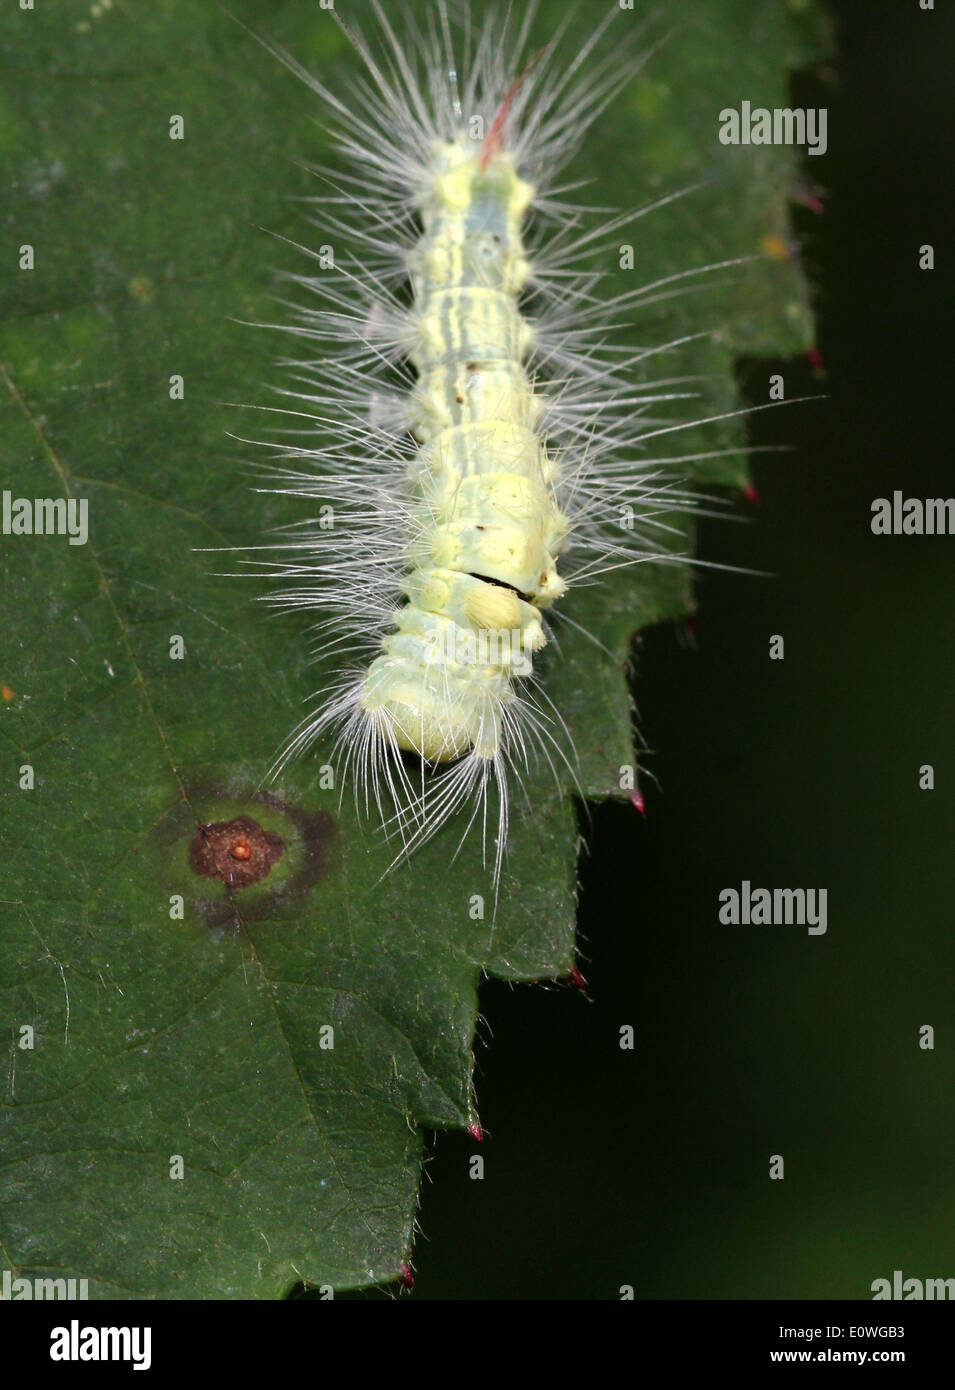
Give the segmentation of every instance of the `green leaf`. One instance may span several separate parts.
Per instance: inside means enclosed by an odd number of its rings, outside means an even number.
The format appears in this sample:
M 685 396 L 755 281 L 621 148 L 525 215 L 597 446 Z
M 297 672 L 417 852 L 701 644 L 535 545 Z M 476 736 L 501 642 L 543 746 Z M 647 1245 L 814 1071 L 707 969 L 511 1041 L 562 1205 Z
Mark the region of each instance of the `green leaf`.
M 8 7 L 3 22 L 3 150 L 15 172 L 4 241 L 3 487 L 14 497 L 71 498 L 88 505 L 89 543 L 72 546 L 62 536 L 0 536 L 5 620 L 0 634 L 2 849 L 0 996 L 10 1058 L 0 1111 L 0 1262 L 21 1274 L 88 1278 L 95 1297 L 277 1297 L 298 1281 L 342 1288 L 395 1279 L 411 1251 L 423 1128 L 473 1125 L 472 1044 L 482 972 L 522 981 L 565 977 L 573 967 L 577 823 L 569 774 L 560 791 L 542 768 L 519 797 L 497 915 L 477 836 L 454 857 L 460 822 L 387 877 L 392 851 L 322 779 L 318 755 L 266 788 L 263 777 L 317 680 L 299 623 L 265 616 L 209 548 L 254 545 L 269 526 L 297 518 L 289 500 L 256 494 L 224 431 L 251 432 L 225 401 L 267 402 L 276 337 L 238 322 L 273 319 L 273 268 L 298 269 L 293 253 L 255 225 L 301 240 L 313 235 L 291 197 L 315 192 L 297 161 L 328 157 L 313 98 L 219 8 L 187 0 L 131 10 L 101 2 L 78 18 Z M 715 291 L 683 297 L 629 331 L 634 345 L 719 326 L 720 342 L 691 344 L 672 373 L 710 372 L 692 409 L 707 416 L 734 409 L 733 355 L 805 348 L 811 336 L 798 262 L 761 253 L 786 241 L 795 154 L 779 148 L 726 149 L 717 143 L 717 111 L 747 95 L 767 106 L 786 105 L 786 72 L 816 51 L 819 25 L 805 4 L 699 4 L 594 131 L 576 172 L 593 176 L 593 202 L 637 205 L 703 178 L 698 190 L 638 223 L 637 273 L 646 281 L 736 255 L 759 257 Z M 693 605 L 687 568 L 642 565 L 574 595 L 565 610 L 603 645 L 568 627 L 546 661 L 548 688 L 579 749 L 581 786 L 589 796 L 620 795 L 619 769 L 633 760 L 626 668 L 632 633 Z M 238 16 L 344 89 L 356 63 L 327 14 L 311 4 L 247 2 Z M 237 848 L 258 855 L 258 833 L 281 838 L 283 853 L 258 883 L 235 888 L 196 869 Z M 740 446 L 739 419 L 677 434 L 679 452 Z M 698 471 L 707 485 L 744 481 L 742 453 Z M 536 31 L 552 33 L 565 7 L 542 4 Z M 35 269 L 17 270 L 17 248 L 34 246 Z M 214 844 L 198 827 L 234 823 Z M 174 115 L 184 118 L 184 140 L 168 138 Z M 183 376 L 184 399 L 170 399 L 171 376 Z

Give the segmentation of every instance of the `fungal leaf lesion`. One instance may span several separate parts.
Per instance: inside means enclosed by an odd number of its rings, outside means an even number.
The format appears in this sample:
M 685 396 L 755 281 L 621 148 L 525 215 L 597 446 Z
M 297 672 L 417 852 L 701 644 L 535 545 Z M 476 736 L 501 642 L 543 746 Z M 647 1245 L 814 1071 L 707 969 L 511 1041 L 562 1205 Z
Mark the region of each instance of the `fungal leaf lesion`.
M 263 880 L 285 853 L 285 843 L 279 834 L 265 830 L 251 817 L 241 816 L 229 821 L 200 824 L 190 846 L 189 865 L 197 875 L 219 879 L 231 889 L 241 889 Z

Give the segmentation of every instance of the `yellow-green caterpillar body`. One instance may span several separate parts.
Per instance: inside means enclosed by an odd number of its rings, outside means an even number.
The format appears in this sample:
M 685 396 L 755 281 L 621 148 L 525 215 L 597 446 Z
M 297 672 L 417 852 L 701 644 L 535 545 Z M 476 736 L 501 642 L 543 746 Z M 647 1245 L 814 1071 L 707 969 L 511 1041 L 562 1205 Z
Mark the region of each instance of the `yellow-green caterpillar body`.
M 338 657 L 338 670 L 286 747 L 279 765 L 333 732 L 342 777 L 411 850 L 465 803 L 492 838 L 495 882 L 503 861 L 508 815 L 507 775 L 538 756 L 573 769 L 573 751 L 534 671 L 534 657 L 550 638 L 548 614 L 580 576 L 604 567 L 675 558 L 653 535 L 659 511 L 692 504 L 671 467 L 640 443 L 662 423 L 648 414 L 654 402 L 674 398 L 668 383 L 633 382 L 603 338 L 619 316 L 659 286 L 643 286 L 606 301 L 594 293 L 601 274 L 577 268 L 598 233 L 574 230 L 586 210 L 562 202 L 556 177 L 596 117 L 638 69 L 630 30 L 609 46 L 604 32 L 633 18 L 614 4 L 575 52 L 561 57 L 560 34 L 536 53 L 530 44 L 533 2 L 515 27 L 510 9 L 453 27 L 445 0 L 436 0 L 423 35 L 410 18 L 399 35 L 378 0 L 369 0 L 378 33 L 369 43 L 341 0 L 333 13 L 364 64 L 365 78 L 340 95 L 284 53 L 278 55 L 322 98 L 352 171 L 317 169 L 330 191 L 317 200 L 319 273 L 291 277 L 307 293 L 287 329 L 320 352 L 293 364 L 296 411 L 310 419 L 317 439 L 307 447 L 276 445 L 283 461 L 271 471 L 281 489 L 333 513 L 333 521 L 305 519 L 275 565 L 284 583 L 274 600 L 314 616 L 325 661 Z M 495 792 L 496 831 L 487 806 Z M 672 344 L 632 354 L 638 360 Z
M 409 358 L 419 378 L 407 421 L 420 447 L 408 475 L 417 534 L 408 549 L 407 604 L 395 612 L 396 633 L 383 637 L 384 653 L 371 664 L 361 696 L 362 707 L 398 746 L 437 764 L 471 753 L 491 761 L 502 749 L 502 710 L 513 701 L 514 667 L 529 675 L 527 655 L 545 645 L 541 614 L 566 588 L 555 563 L 570 528 L 554 496 L 555 469 L 537 426 L 542 404 L 523 365 L 534 337 L 516 302 L 530 275 L 521 238 L 521 223 L 535 191 L 519 177 L 508 152 L 483 150 L 465 136 L 434 150 L 434 177 L 420 204 L 424 234 L 408 264 L 418 310 Z

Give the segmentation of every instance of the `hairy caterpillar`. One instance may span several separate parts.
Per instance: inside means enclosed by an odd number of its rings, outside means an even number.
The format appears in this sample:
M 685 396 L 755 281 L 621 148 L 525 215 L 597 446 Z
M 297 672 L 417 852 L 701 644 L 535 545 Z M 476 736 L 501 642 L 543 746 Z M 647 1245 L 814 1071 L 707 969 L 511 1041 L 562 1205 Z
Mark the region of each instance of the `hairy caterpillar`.
M 271 601 L 316 615 L 320 654 L 348 658 L 319 703 L 292 735 L 277 767 L 332 731 L 343 780 L 353 779 L 366 812 L 373 804 L 409 852 L 464 804 L 487 836 L 489 791 L 496 787 L 495 882 L 500 874 L 508 823 L 508 770 L 522 770 L 535 755 L 574 768 L 562 720 L 533 671 L 533 657 L 551 637 L 550 608 L 578 583 L 617 565 L 677 558 L 653 535 L 662 511 L 694 505 L 670 459 L 654 458 L 645 441 L 666 430 L 647 412 L 655 402 L 673 399 L 672 382 L 633 382 L 603 339 L 620 314 L 668 293 L 665 280 L 603 300 L 595 292 L 599 275 L 576 265 L 598 237 L 640 214 L 628 213 L 594 230 L 576 230 L 582 209 L 563 201 L 557 177 L 589 128 L 637 69 L 634 34 L 601 54 L 613 7 L 578 52 L 559 60 L 563 28 L 541 49 L 530 44 L 534 0 L 516 24 L 510 9 L 473 29 L 468 15 L 453 29 L 446 0 L 431 7 L 425 33 L 408 17 L 399 36 L 378 0 L 371 0 L 378 30 L 373 46 L 350 21 L 335 15 L 364 65 L 364 76 L 341 96 L 283 52 L 273 50 L 324 102 L 351 173 L 315 169 L 332 191 L 316 201 L 324 235 L 318 275 L 290 277 L 319 305 L 297 304 L 286 330 L 319 349 L 320 357 L 294 361 L 293 396 L 316 434 L 332 435 L 332 444 L 273 444 L 282 461 L 270 470 L 276 489 L 324 507 L 332 525 L 309 515 L 268 565 L 283 583 Z M 625 532 L 617 520 L 625 509 L 634 521 Z M 674 347 L 667 342 L 630 360 Z

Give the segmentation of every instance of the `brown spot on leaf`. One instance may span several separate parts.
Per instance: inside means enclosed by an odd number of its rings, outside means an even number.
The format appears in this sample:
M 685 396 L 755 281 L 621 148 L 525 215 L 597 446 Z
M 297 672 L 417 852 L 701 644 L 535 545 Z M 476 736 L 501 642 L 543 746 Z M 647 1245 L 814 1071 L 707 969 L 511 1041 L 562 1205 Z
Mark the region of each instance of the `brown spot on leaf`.
M 279 835 L 265 830 L 251 817 L 239 817 L 231 821 L 200 825 L 189 851 L 190 866 L 196 874 L 219 879 L 233 889 L 244 888 L 267 877 L 273 865 L 281 859 L 285 851 L 284 841 Z

